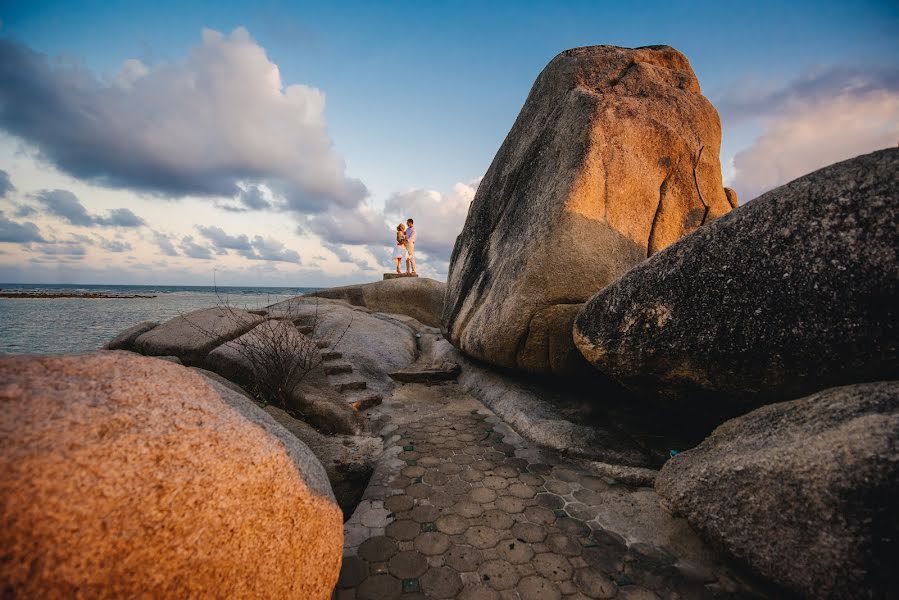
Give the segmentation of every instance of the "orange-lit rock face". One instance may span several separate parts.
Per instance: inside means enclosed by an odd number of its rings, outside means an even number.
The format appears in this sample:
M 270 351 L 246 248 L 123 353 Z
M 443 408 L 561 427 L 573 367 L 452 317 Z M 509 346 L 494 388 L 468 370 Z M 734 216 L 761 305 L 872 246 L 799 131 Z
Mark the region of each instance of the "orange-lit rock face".
M 226 388 L 211 383 L 189 369 L 160 360 L 119 352 L 103 352 L 79 356 L 53 357 L 12 357 L 0 359 L 0 548 L 0 585 L 17 597 L 168 597 L 216 597 L 329 598 L 338 574 L 342 551 L 342 517 L 322 468 L 310 451 L 259 409 Z
M 641 261 L 733 208 L 722 185 L 719 155 L 721 132 L 717 111 L 700 92 L 699 84 L 685 56 L 666 45 L 635 49 L 595 46 L 565 51 L 551 61 L 537 79 L 517 119 L 481 183 L 455 247 L 448 277 L 443 326 L 449 340 L 467 354 L 495 364 L 532 372 L 568 373 L 583 363 L 572 342 L 571 324 L 580 304 Z

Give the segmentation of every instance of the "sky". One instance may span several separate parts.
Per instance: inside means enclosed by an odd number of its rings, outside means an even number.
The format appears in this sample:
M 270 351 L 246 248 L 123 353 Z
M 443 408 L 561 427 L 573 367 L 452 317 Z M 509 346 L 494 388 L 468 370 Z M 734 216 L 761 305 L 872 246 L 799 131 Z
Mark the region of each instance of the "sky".
M 559 52 L 576 46 L 669 44 L 685 54 L 722 120 L 721 162 L 725 184 L 736 189 L 742 203 L 767 190 L 833 162 L 899 143 L 899 2 L 824 2 L 355 2 L 104 2 L 0 0 L 0 282 L 185 285 L 324 286 L 373 280 L 388 268 L 395 224 L 413 215 L 418 231 L 416 250 L 420 274 L 444 280 L 452 247 L 480 181 L 509 130 L 539 72 Z

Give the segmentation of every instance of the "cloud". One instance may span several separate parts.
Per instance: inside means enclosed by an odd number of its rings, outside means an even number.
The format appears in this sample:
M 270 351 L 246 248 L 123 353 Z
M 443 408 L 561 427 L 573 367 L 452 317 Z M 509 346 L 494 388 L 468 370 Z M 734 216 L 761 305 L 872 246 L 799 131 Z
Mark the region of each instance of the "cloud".
M 313 233 L 317 234 L 322 240 L 332 244 L 364 245 L 383 240 L 388 243 L 392 234 L 391 229 L 386 223 L 383 214 L 373 209 L 368 202 L 362 202 L 352 210 L 333 209 L 325 213 L 313 215 L 306 218 L 305 225 Z
M 90 215 L 75 195 L 71 192 L 67 190 L 56 189 L 54 190 L 42 190 L 36 194 L 36 198 L 50 214 L 63 219 L 73 225 L 87 227 L 95 225 L 94 217 Z
M 221 228 L 214 226 L 207 227 L 201 226 L 196 226 L 201 235 L 211 242 L 216 249 L 223 250 L 231 249 L 241 252 L 248 252 L 252 253 L 252 246 L 247 235 L 231 236 L 224 232 Z
M 153 233 L 154 237 L 154 241 L 162 253 L 168 256 L 178 256 L 180 255 L 174 245 L 171 236 L 155 231 Z
M 119 240 L 107 240 L 101 238 L 98 242 L 100 247 L 110 252 L 119 253 L 133 250 L 131 244 L 127 242 Z
M 253 246 L 257 253 L 255 259 L 259 260 L 298 263 L 302 262 L 298 253 L 285 247 L 283 243 L 272 238 L 263 238 L 260 236 L 254 236 Z
M 24 218 L 35 215 L 38 211 L 33 207 L 29 205 L 18 205 L 15 210 L 14 216 L 18 218 Z
M 283 243 L 271 237 L 264 238 L 257 235 L 251 241 L 247 235 L 243 234 L 236 236 L 230 235 L 220 228 L 215 226 L 197 226 L 197 230 L 212 244 L 218 254 L 224 253 L 228 250 L 234 250 L 240 255 L 251 260 L 300 263 L 300 257 L 298 253 L 285 247 Z
M 145 221 L 126 208 L 111 209 L 107 217 L 94 217 L 97 224 L 107 226 L 128 228 L 139 227 L 145 225 Z
M 13 185 L 10 177 L 8 173 L 4 170 L 0 169 L 0 198 L 5 198 L 12 192 L 16 190 L 15 186 Z
M 181 241 L 180 246 L 185 255 L 192 258 L 203 259 L 211 259 L 212 255 L 211 251 L 208 247 L 197 244 L 194 240 L 192 236 L 184 236 Z
M 899 140 L 899 74 L 894 71 L 855 71 L 845 68 L 836 68 L 800 78 L 781 89 L 769 91 L 736 105 L 725 105 L 724 110 L 734 112 L 737 116 L 758 119 L 761 125 L 761 133 L 750 146 L 737 153 L 733 158 L 734 177 L 729 183 L 742 199 L 749 200 L 771 189 L 824 166 L 879 149 L 896 145 Z
M 19 243 L 42 242 L 46 241 L 41 234 L 37 226 L 31 222 L 20 223 L 9 220 L 4 216 L 2 211 L 0 211 L 0 242 L 11 243 Z
M 847 65 L 831 65 L 810 70 L 782 86 L 770 85 L 748 80 L 739 85 L 732 86 L 724 93 L 717 96 L 714 103 L 722 117 L 732 124 L 743 120 L 777 114 L 791 105 L 808 103 L 846 95 L 857 97 L 881 90 L 899 90 L 899 68 L 860 68 Z
M 421 250 L 435 259 L 448 260 L 458 235 L 462 231 L 470 205 L 482 178 L 478 178 L 466 183 L 456 183 L 451 193 L 447 195 L 432 190 L 414 189 L 404 192 L 394 194 L 385 202 L 385 214 L 397 223 L 414 217 L 417 232 L 416 251 Z
M 278 68 L 244 28 L 238 28 L 228 35 L 207 29 L 202 31 L 202 41 L 183 60 L 150 66 L 133 59 L 126 61 L 115 80 L 106 82 L 79 65 L 54 61 L 16 42 L 0 39 L 0 123 L 4 129 L 36 146 L 40 156 L 71 176 L 101 184 L 178 197 L 187 195 L 237 197 L 246 207 L 263 205 L 251 186 L 261 183 L 285 199 L 287 209 L 303 212 L 320 212 L 334 205 L 353 209 L 368 193 L 361 181 L 347 177 L 344 159 L 335 151 L 324 118 L 325 96 L 319 89 L 299 84 L 284 86 Z
M 114 227 L 132 228 L 146 225 L 145 221 L 126 208 L 111 209 L 106 216 L 91 215 L 73 193 L 67 190 L 55 189 L 36 192 L 35 197 L 49 213 L 64 220 L 73 225 L 83 227 L 91 227 L 96 225 Z

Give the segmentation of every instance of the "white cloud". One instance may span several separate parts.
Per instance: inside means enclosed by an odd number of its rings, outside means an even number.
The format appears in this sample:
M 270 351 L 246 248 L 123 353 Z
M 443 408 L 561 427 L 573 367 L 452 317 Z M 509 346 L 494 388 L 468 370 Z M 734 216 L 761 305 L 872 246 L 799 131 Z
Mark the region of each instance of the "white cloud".
M 175 196 L 237 197 L 260 182 L 285 199 L 287 208 L 303 212 L 319 212 L 335 205 L 352 209 L 368 194 L 363 183 L 347 176 L 344 160 L 334 149 L 324 117 L 325 97 L 321 90 L 303 84 L 284 85 L 278 68 L 244 28 L 238 28 L 228 35 L 204 29 L 201 43 L 191 49 L 185 60 L 149 66 L 133 59 L 126 61 L 116 79 L 110 84 L 78 65 L 56 63 L 16 42 L 0 39 L 0 122 L 3 128 L 35 146 L 42 157 L 73 177 L 107 185 Z M 243 198 L 243 203 L 261 207 L 259 196 Z
M 732 179 L 727 183 L 737 191 L 742 203 L 756 197 L 760 194 L 819 168 L 872 151 L 895 145 L 899 142 L 899 74 L 879 71 L 869 73 L 843 68 L 835 68 L 799 78 L 782 89 L 769 91 L 751 101 L 747 100 L 739 104 L 724 103 L 723 115 L 732 113 L 734 119 L 754 118 L 759 120 L 763 130 L 750 146 L 736 153 L 732 160 Z
M 470 204 L 473 199 L 482 178 L 480 177 L 466 183 L 459 182 L 455 184 L 452 192 L 446 195 L 433 190 L 415 189 L 393 194 L 385 203 L 385 215 L 394 222 L 393 227 L 410 217 L 414 219 L 418 238 L 416 249 L 424 252 L 435 259 L 448 260 L 453 248 L 456 238 L 463 228 Z

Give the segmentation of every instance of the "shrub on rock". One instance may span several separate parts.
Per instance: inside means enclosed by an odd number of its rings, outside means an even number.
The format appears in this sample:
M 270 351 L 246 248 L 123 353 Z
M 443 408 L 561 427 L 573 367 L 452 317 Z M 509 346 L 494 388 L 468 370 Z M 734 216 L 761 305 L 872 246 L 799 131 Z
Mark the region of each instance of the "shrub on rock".
M 655 479 L 657 492 L 702 535 L 750 565 L 755 571 L 807 598 L 882 598 L 899 588 L 899 527 L 894 513 L 899 502 L 899 382 L 877 382 L 830 389 L 799 400 L 769 405 L 720 425 L 700 446 L 674 456 Z
M 756 404 L 793 398 L 834 385 L 899 378 L 899 285 L 897 253 L 899 235 L 899 149 L 891 148 L 831 165 L 767 193 L 650 258 L 595 295 L 578 313 L 573 336 L 580 351 L 597 369 L 632 388 L 659 395 L 710 397 L 720 403 L 738 400 Z
M 103 352 L 77 356 L 0 358 L 0 542 L 5 557 L 0 563 L 0 586 L 14 597 L 236 597 L 329 598 L 338 575 L 342 551 L 342 518 L 322 466 L 309 449 L 244 397 L 186 368 L 124 352 Z
M 631 49 L 608 46 L 593 46 L 563 51 L 539 75 L 517 119 L 480 184 L 452 254 L 442 326 L 448 339 L 465 353 L 496 365 L 538 373 L 568 373 L 586 366 L 571 339 L 571 326 L 580 304 L 633 266 L 695 229 L 732 209 L 722 184 L 719 152 L 721 137 L 720 120 L 713 106 L 700 92 L 699 83 L 686 58 L 668 45 Z

